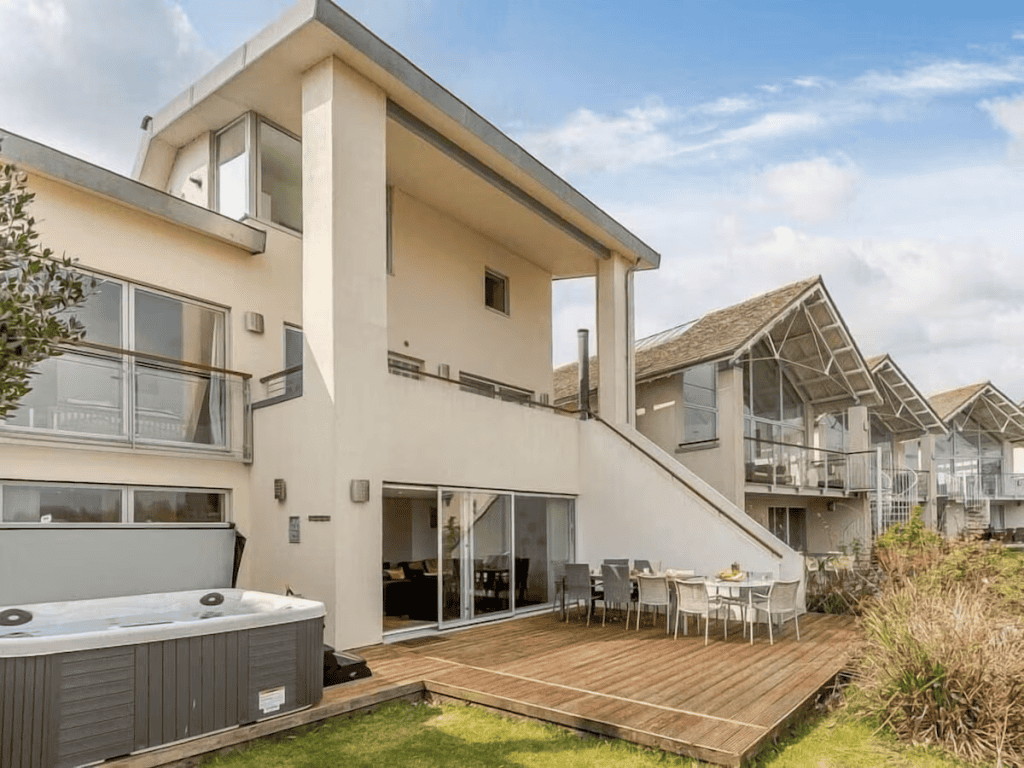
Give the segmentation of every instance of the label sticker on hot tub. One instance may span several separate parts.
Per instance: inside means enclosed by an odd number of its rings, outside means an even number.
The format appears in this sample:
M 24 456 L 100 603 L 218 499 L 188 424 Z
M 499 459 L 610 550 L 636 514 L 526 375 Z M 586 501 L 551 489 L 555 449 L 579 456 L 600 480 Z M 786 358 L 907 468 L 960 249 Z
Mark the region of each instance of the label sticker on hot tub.
M 258 697 L 258 706 L 261 712 L 265 714 L 278 711 L 285 702 L 285 687 L 282 686 L 277 688 L 260 691 Z

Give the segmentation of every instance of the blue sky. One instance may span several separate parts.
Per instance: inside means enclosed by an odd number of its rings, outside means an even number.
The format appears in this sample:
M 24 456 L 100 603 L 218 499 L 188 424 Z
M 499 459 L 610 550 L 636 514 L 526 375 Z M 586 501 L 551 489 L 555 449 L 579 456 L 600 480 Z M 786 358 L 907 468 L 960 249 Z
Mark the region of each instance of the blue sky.
M 663 269 L 637 278 L 637 326 L 643 336 L 790 281 L 820 273 L 867 355 L 889 351 L 926 393 L 988 378 L 1017 401 L 1024 393 L 1024 2 L 828 2 L 678 0 L 671 2 L 423 0 L 354 0 L 341 5 L 662 253 Z M 138 123 L 290 5 L 277 0 L 0 0 L 0 125 L 122 172 L 130 171 L 140 134 Z M 575 327 L 592 324 L 592 285 L 560 284 L 556 290 L 556 362 L 572 358 Z

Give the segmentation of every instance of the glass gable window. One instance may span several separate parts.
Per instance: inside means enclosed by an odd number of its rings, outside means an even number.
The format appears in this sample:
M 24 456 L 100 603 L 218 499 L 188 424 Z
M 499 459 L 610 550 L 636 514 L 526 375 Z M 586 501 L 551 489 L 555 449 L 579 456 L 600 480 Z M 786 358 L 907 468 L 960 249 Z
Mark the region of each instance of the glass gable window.
M 214 143 L 216 177 L 214 205 L 217 211 L 232 218 L 240 219 L 251 216 L 298 232 L 302 231 L 302 161 L 300 140 L 253 113 L 248 113 L 218 133 Z
M 93 485 L 6 483 L 0 489 L 0 518 L 4 523 L 71 524 L 121 523 L 221 523 L 227 520 L 227 492 L 215 490 Z
M 41 362 L 31 380 L 32 390 L 4 420 L 4 425 L 42 431 L 120 439 L 186 444 L 223 448 L 228 446 L 227 430 L 229 386 L 223 375 L 182 364 L 223 369 L 226 355 L 226 311 L 106 278 L 77 313 L 86 328 L 85 346 Z

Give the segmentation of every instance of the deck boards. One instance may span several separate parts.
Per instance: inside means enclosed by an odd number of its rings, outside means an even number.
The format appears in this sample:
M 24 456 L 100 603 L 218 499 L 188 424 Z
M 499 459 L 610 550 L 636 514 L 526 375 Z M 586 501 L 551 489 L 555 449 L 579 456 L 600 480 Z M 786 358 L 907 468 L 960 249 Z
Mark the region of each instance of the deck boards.
M 424 692 L 460 699 L 721 764 L 739 766 L 843 668 L 858 636 L 853 618 L 807 614 L 801 618 L 801 640 L 797 642 L 791 624 L 773 646 L 759 635 L 752 646 L 733 623 L 728 641 L 722 641 L 721 626 L 712 622 L 710 643 L 705 648 L 703 633 L 675 638 L 664 633 L 664 624 L 626 629 L 621 619 L 606 626 L 573 619 L 567 624 L 549 613 L 461 630 L 437 638 L 357 649 L 373 670 L 373 677 L 325 689 L 322 701 L 314 708 L 215 736 L 131 758 L 133 767 L 157 766 L 183 757 L 174 750 L 199 754 L 267 734 Z

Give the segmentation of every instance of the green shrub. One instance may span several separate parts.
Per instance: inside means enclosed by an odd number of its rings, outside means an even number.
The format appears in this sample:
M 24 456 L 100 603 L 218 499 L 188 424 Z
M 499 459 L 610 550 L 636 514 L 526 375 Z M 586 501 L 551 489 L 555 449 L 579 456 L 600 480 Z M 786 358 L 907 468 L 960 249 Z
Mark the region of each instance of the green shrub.
M 1003 761 L 1003 765 L 1024 765 L 1024 624 L 1020 598 L 1024 587 L 1020 558 L 998 546 L 967 544 L 947 548 L 915 543 L 911 547 L 891 546 L 889 550 L 903 553 L 897 565 L 906 566 L 916 551 L 932 553 L 894 577 L 865 612 L 862 620 L 865 642 L 859 674 L 866 701 L 873 712 L 903 738 L 911 742 L 941 745 L 956 755 L 971 760 Z

